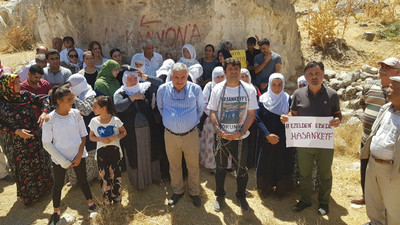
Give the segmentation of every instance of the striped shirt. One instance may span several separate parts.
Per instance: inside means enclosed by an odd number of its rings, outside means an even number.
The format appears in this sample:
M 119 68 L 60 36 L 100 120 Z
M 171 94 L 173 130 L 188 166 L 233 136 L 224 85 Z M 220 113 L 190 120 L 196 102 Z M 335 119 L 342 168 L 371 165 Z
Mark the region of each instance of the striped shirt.
M 387 103 L 386 96 L 386 91 L 382 87 L 379 81 L 369 81 L 364 87 L 363 93 L 360 104 L 365 108 L 363 116 L 363 128 L 361 144 L 363 146 L 370 135 L 372 126 L 380 110 L 381 106 Z
M 160 86 L 157 93 L 157 105 L 160 112 L 162 116 L 164 127 L 175 133 L 183 133 L 187 132 L 196 126 L 199 122 L 200 116 L 202 115 L 204 108 L 204 103 L 203 94 L 200 86 L 188 81 L 184 88 L 179 92 L 175 89 L 172 82 L 168 82 Z

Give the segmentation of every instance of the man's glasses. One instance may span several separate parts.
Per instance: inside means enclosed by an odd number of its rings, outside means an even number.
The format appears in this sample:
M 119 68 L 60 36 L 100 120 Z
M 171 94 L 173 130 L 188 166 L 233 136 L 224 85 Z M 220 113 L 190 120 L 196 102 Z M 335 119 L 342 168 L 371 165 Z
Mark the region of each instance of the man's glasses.
M 72 58 L 78 58 L 78 55 L 70 55 L 67 57 Z

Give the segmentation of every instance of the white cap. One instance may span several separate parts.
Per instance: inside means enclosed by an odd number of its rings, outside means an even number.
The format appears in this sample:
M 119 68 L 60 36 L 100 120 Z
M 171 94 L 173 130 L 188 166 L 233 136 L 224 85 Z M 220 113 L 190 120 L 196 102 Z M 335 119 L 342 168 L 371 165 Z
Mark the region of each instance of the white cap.
M 382 64 L 382 63 L 392 67 L 396 69 L 400 69 L 400 61 L 399 59 L 394 57 L 391 57 L 386 59 L 382 61 L 379 61 L 378 63 L 379 65 Z
M 400 82 L 400 76 L 393 76 L 389 78 L 392 80 L 393 81 Z

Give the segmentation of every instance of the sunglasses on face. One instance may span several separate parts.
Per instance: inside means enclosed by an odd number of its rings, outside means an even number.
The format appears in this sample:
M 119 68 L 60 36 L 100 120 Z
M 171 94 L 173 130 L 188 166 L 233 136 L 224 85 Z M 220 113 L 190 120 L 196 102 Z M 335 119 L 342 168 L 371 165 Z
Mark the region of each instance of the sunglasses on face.
M 70 55 L 67 57 L 72 58 L 78 58 L 78 55 Z

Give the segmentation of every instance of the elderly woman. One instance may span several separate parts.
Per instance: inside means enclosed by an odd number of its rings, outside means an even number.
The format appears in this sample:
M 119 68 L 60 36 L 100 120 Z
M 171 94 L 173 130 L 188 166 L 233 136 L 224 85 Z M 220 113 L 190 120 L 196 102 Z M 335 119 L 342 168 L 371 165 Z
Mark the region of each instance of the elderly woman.
M 40 197 L 46 195 L 51 191 L 53 184 L 53 180 L 51 176 L 51 163 L 49 155 L 43 148 L 41 139 L 42 133 L 40 128 L 37 122 L 37 118 L 33 109 L 33 105 L 41 107 L 48 111 L 49 106 L 46 101 L 46 98 L 36 96 L 27 91 L 21 91 L 21 86 L 19 76 L 12 74 L 5 74 L 0 77 L 0 134 L 2 141 L 3 150 L 8 160 L 11 170 L 15 177 L 17 189 L 17 197 L 23 201 L 25 205 L 38 201 Z M 43 116 L 38 120 L 42 121 Z
M 100 71 L 98 75 L 94 86 L 94 90 L 99 92 L 103 95 L 109 96 L 113 96 L 116 90 L 118 90 L 120 87 L 118 80 L 116 78 L 119 72 L 120 65 L 116 61 L 112 60 L 107 60 L 109 61 L 105 62 Z
M 103 57 L 102 48 L 99 42 L 95 41 L 91 41 L 89 44 L 88 49 L 90 51 L 93 53 L 94 60 L 94 64 L 97 69 L 101 69 L 103 64 L 109 59 Z M 84 66 L 85 68 L 85 65 Z
M 91 120 L 94 116 L 93 109 L 93 103 L 95 99 L 96 95 L 91 86 L 87 82 L 84 76 L 80 74 L 73 74 L 68 78 L 69 88 L 76 97 L 74 104 L 75 108 L 78 109 L 83 117 L 85 124 L 86 128 L 90 133 L 90 130 L 88 126 Z M 96 178 L 99 178 L 99 175 L 96 161 L 95 160 L 96 147 L 96 143 L 91 141 L 87 138 L 85 145 L 87 151 L 89 155 L 86 159 L 86 166 L 87 180 L 90 181 Z M 73 169 L 67 169 L 67 180 L 73 185 L 77 184 L 77 180 L 76 175 Z
M 164 81 L 165 84 L 166 80 L 170 73 L 171 68 L 174 64 L 175 63 L 172 59 L 168 59 L 164 61 L 162 66 L 156 71 L 156 76 Z
M 191 65 L 199 64 L 199 63 L 196 59 L 196 51 L 194 47 L 190 44 L 185 44 L 182 48 L 182 57 L 177 61 L 184 64 L 188 67 L 193 66 Z
M 137 190 L 143 189 L 155 182 L 159 182 L 161 178 L 160 164 L 159 159 L 162 146 L 161 138 L 161 134 L 157 128 L 156 121 L 153 109 L 151 105 L 153 95 L 162 83 L 161 79 L 143 74 L 139 69 L 138 72 L 130 71 L 125 71 L 123 78 L 123 86 L 114 93 L 114 104 L 117 115 L 124 124 L 128 136 L 121 140 L 121 147 L 125 153 L 127 175 L 132 186 Z M 139 83 L 139 78 L 145 79 L 145 82 Z
M 250 133 L 249 137 L 248 138 L 248 145 L 249 143 L 248 150 L 247 167 L 250 168 L 255 168 L 257 160 L 258 160 L 259 148 L 257 136 L 258 136 L 258 126 L 254 122 L 249 129 Z M 246 68 L 242 68 L 240 74 L 240 80 L 241 80 L 251 85 L 256 89 L 257 93 L 257 101 L 261 95 L 261 94 L 256 86 L 251 83 L 251 77 L 250 73 Z
M 200 164 L 205 168 L 213 171 L 216 167 L 215 158 L 213 149 L 214 143 L 214 127 L 209 116 L 211 111 L 207 108 L 213 87 L 220 82 L 225 80 L 225 75 L 222 67 L 215 67 L 212 73 L 212 82 L 207 83 L 203 91 L 204 103 L 205 103 L 204 112 L 206 116 L 200 138 L 200 153 L 199 158 Z M 205 119 L 203 115 L 202 120 Z
M 203 75 L 198 79 L 198 83 L 200 83 L 202 88 L 210 81 L 212 80 L 212 73 L 213 69 L 217 66 L 219 60 L 215 59 L 214 54 L 215 53 L 214 46 L 210 44 L 209 44 L 205 46 L 204 54 L 205 52 L 205 57 L 200 59 L 199 62 L 200 64 L 203 68 Z
M 285 127 L 280 120 L 280 115 L 288 113 L 291 100 L 288 94 L 283 91 L 285 82 L 283 75 L 278 73 L 274 73 L 269 78 L 269 82 L 268 91 L 263 94 L 260 98 L 259 106 L 256 117 L 256 122 L 261 130 L 261 136 L 264 140 L 258 161 L 256 175 L 257 173 L 257 188 L 259 191 L 262 197 L 275 192 L 279 197 L 293 187 L 292 181 L 293 165 L 293 149 L 286 147 L 285 131 Z

